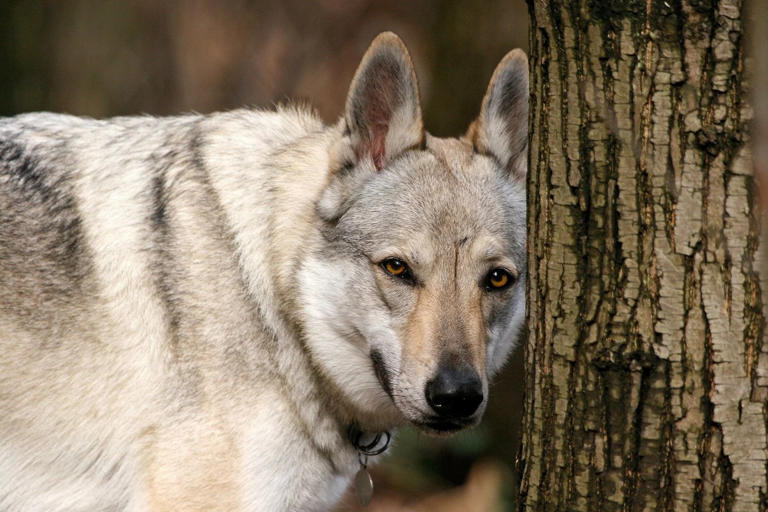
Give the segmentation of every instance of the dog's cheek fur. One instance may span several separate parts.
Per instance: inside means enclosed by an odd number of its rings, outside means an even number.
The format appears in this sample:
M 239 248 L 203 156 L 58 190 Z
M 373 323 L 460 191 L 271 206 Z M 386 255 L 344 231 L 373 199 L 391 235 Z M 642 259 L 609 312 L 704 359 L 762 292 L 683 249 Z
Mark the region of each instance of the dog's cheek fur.
M 426 308 L 419 308 L 419 299 L 422 295 L 423 288 L 401 282 L 396 278 L 388 277 L 382 272 L 376 272 L 379 289 L 390 312 L 391 325 L 401 343 L 397 348 L 398 353 L 389 357 L 386 353 L 382 354 L 391 380 L 393 400 L 406 417 L 412 421 L 420 421 L 429 408 L 425 400 L 424 390 L 427 382 L 435 370 L 437 359 L 434 355 L 438 349 L 433 345 L 436 338 L 431 332 L 435 330 L 435 326 L 422 321 L 423 316 L 418 313 Z M 393 359 L 397 364 L 390 363 Z
M 303 311 L 307 334 L 305 338 L 313 359 L 327 377 L 331 379 L 350 404 L 365 416 L 380 416 L 382 421 L 401 422 L 402 418 L 376 377 L 370 355 L 372 350 L 378 351 L 382 356 L 388 369 L 393 372 L 398 371 L 400 360 L 400 341 L 392 328 L 388 307 L 379 300 L 367 265 L 354 262 L 353 257 L 313 255 L 304 262 L 299 273 L 299 306 Z
M 525 316 L 525 281 L 523 276 L 516 284 L 508 304 L 502 307 L 499 315 L 493 318 L 488 327 L 488 341 L 486 357 L 486 372 L 490 380 L 503 366 L 512 351 L 518 344 L 520 332 L 524 324 Z

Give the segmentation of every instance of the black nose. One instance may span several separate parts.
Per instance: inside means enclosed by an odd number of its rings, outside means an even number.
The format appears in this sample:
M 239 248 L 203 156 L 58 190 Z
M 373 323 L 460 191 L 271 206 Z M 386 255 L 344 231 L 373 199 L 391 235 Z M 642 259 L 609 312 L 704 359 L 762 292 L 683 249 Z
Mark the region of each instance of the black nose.
M 425 393 L 427 401 L 434 411 L 442 417 L 453 418 L 466 418 L 472 415 L 483 401 L 482 383 L 476 371 L 468 365 L 458 366 L 451 365 L 440 368 L 436 377 L 429 381 L 426 386 Z

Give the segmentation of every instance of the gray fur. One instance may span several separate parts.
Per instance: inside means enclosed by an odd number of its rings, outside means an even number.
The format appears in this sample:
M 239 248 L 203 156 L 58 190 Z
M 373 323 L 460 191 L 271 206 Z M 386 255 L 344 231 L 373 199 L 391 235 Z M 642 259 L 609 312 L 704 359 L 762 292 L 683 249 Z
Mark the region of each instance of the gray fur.
M 371 103 L 387 98 L 385 141 L 379 141 L 380 159 L 362 141 L 372 119 L 346 113 L 335 126 L 326 127 L 310 112 L 289 106 L 270 112 L 247 110 L 170 118 L 128 117 L 101 121 L 44 113 L 0 120 L 0 500 L 0 510 L 328 510 L 339 497 L 357 467 L 357 455 L 345 435 L 351 423 L 372 432 L 411 423 L 431 432 L 423 387 L 443 357 L 459 357 L 482 370 L 484 386 L 512 349 L 524 308 L 525 254 L 525 200 L 523 184 L 493 157 L 474 151 L 471 139 L 436 139 L 423 132 L 415 78 L 407 52 L 397 37 L 387 33 L 374 41 L 351 88 L 348 107 L 364 113 Z M 480 286 L 489 265 L 486 256 L 514 268 L 518 282 L 506 291 L 490 294 Z M 400 256 L 412 265 L 418 284 L 410 287 L 385 274 L 379 264 L 384 256 Z M 399 66 L 383 96 L 365 83 L 394 61 Z

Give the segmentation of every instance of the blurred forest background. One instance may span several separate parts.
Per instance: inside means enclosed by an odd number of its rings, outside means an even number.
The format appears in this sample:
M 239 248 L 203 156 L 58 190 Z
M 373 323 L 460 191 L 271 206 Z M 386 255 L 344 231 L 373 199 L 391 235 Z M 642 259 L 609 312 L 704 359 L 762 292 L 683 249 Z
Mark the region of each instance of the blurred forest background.
M 519 47 L 527 50 L 528 10 L 523 0 L 408 0 L 391 0 L 131 1 L 69 0 L 30 1 L 0 0 L 0 115 L 46 110 L 96 117 L 137 114 L 167 115 L 192 111 L 205 112 L 248 106 L 266 107 L 293 98 L 314 104 L 322 118 L 331 124 L 341 114 L 349 82 L 367 46 L 379 31 L 391 30 L 399 34 L 410 48 L 419 78 L 427 130 L 438 136 L 461 135 L 475 116 L 494 67 L 508 50 Z M 377 497 L 367 510 L 489 510 L 513 507 L 514 461 L 519 444 L 522 378 L 521 349 L 492 387 L 490 407 L 481 426 L 450 439 L 435 439 L 404 428 L 399 434 L 389 456 L 373 470 Z M 357 509 L 350 495 L 339 510 Z

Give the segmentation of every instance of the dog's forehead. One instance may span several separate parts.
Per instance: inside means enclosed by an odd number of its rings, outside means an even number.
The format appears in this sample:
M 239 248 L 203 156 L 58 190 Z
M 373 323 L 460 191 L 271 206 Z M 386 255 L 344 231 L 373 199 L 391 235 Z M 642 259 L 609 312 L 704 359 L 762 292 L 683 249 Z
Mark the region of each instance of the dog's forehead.
M 499 196 L 502 181 L 485 159 L 477 156 L 470 145 L 457 139 L 437 139 L 433 138 L 420 157 L 411 165 L 406 164 L 399 175 L 392 178 L 398 181 L 397 198 L 388 198 L 399 207 L 401 215 L 410 218 L 411 222 L 433 230 L 441 231 L 440 236 L 448 235 L 447 231 L 459 230 L 464 231 L 489 222 L 493 223 L 501 221 L 505 211 Z
M 464 140 L 455 138 L 439 138 L 427 133 L 426 140 L 426 149 L 432 153 L 438 160 L 454 171 L 469 167 L 475 154 L 473 146 L 468 142 Z
M 511 205 L 505 198 L 508 181 L 494 167 L 492 159 L 477 155 L 468 143 L 455 139 L 431 139 L 425 151 L 416 151 L 402 158 L 368 182 L 352 209 L 342 217 L 340 229 L 361 234 L 361 238 L 376 246 L 412 242 L 418 232 L 430 239 L 453 243 L 472 239 L 482 231 L 501 239 L 509 238 L 510 226 L 515 216 L 510 210 Z

